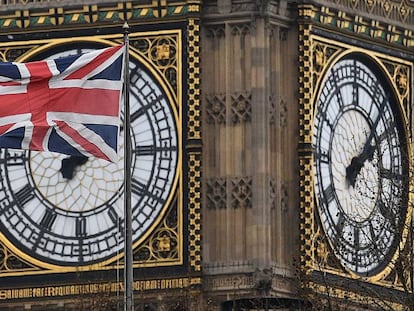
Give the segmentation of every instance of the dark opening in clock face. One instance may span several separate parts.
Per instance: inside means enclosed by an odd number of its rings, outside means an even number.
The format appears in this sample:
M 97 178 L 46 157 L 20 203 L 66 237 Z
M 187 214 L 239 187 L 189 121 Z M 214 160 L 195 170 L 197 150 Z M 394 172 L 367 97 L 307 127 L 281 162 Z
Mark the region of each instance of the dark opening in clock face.
M 329 72 L 321 90 L 315 109 L 313 145 L 314 150 L 315 193 L 318 204 L 320 217 L 323 227 L 336 255 L 347 269 L 361 276 L 372 276 L 382 271 L 389 263 L 396 251 L 405 222 L 406 210 L 405 180 L 404 176 L 407 172 L 406 143 L 401 115 L 398 109 L 398 104 L 391 93 L 386 81 L 367 60 L 356 54 L 351 55 L 338 61 Z
M 65 266 L 74 266 L 94 264 L 110 258 L 123 252 L 124 244 L 124 205 L 123 140 L 124 130 L 121 125 L 120 150 L 120 158 L 118 163 L 111 163 L 94 158 L 76 158 L 53 153 L 24 151 L 8 149 L 0 149 L 0 229 L 14 245 L 30 257 L 44 263 Z M 171 104 L 161 84 L 143 65 L 132 59 L 130 65 L 131 88 L 130 97 L 132 153 L 132 204 L 132 221 L 133 241 L 138 241 L 159 220 L 169 203 L 178 183 L 179 151 L 178 115 L 175 106 Z M 82 52 L 78 49 L 52 55 L 54 57 Z

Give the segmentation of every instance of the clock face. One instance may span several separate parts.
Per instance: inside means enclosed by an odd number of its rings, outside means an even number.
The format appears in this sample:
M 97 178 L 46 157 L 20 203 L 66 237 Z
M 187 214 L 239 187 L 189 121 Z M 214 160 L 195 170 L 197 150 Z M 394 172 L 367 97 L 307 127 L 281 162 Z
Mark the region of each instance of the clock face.
M 44 263 L 62 266 L 74 266 L 95 264 L 111 258 L 124 251 L 124 210 L 123 137 L 120 138 L 120 158 L 117 164 L 94 158 L 82 158 L 44 152 L 35 152 L 7 149 L 0 150 L 0 222 L 1 232 L 19 249 L 32 258 Z M 131 180 L 132 192 L 131 196 L 133 241 L 137 242 L 160 218 L 168 205 L 177 186 L 179 159 L 178 117 L 165 92 L 155 77 L 141 64 L 131 59 L 130 64 L 131 89 L 130 94 L 132 157 Z M 71 50 L 50 56 L 57 57 L 83 52 L 79 50 Z M 121 136 L 125 134 L 121 125 Z
M 385 81 L 365 59 L 353 54 L 337 62 L 328 73 L 317 101 L 314 123 L 314 133 L 313 137 L 314 155 L 315 193 L 322 225 L 336 255 L 347 269 L 361 276 L 373 276 L 382 271 L 392 259 L 396 251 L 405 222 L 406 208 L 406 200 L 404 175 L 407 171 L 405 137 L 402 127 L 401 115 Z

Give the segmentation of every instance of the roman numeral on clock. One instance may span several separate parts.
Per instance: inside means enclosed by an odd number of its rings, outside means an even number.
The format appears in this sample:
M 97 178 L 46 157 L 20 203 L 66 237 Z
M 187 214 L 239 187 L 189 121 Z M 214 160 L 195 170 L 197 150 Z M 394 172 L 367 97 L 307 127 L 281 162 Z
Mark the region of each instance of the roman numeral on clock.
M 40 226 L 47 230 L 50 230 L 53 225 L 53 224 L 56 219 L 57 214 L 48 209 L 47 209 L 44 214 L 40 223 Z
M 167 155 L 168 157 L 168 152 L 175 151 L 177 148 L 174 146 L 169 146 L 167 142 L 164 142 L 164 146 L 162 147 L 157 147 L 153 145 L 139 145 L 135 147 L 134 153 L 135 153 L 139 156 L 147 156 L 154 155 L 155 153 L 164 151 L 166 157 Z
M 147 186 L 143 183 L 133 178 L 131 181 L 131 188 L 132 192 L 141 196 L 145 194 L 146 193 L 148 193 Z
M 330 157 L 329 152 L 325 151 L 319 151 L 315 153 L 315 158 L 318 159 L 320 160 L 318 161 L 325 163 L 329 163 L 330 161 Z
M 29 185 L 31 184 L 26 184 L 25 186 L 15 193 L 16 201 L 20 203 L 21 205 L 25 205 L 26 204 L 34 198 L 35 196 L 33 192 L 33 188 Z
M 131 184 L 131 189 L 134 194 L 136 194 L 140 196 L 146 196 L 151 199 L 161 203 L 162 203 L 166 202 L 160 197 L 156 191 L 152 192 L 148 189 L 148 186 L 137 180 L 133 178 L 132 177 Z
M 153 155 L 155 154 L 156 150 L 154 145 L 140 145 L 142 146 L 137 146 L 135 150 L 135 153 L 140 156 L 144 156 Z
M 329 185 L 323 192 L 323 198 L 327 205 L 328 203 L 328 205 L 334 200 L 335 196 L 335 193 L 332 185 Z
M 82 217 L 80 217 L 76 219 L 76 236 L 81 237 L 87 236 L 86 235 L 86 218 Z
M 110 206 L 107 212 L 109 217 L 115 226 L 116 225 L 119 229 L 121 231 L 123 231 L 123 224 L 122 219 L 118 214 L 114 208 L 113 206 Z
M 383 168 L 380 168 L 380 176 L 383 178 L 393 180 L 403 180 L 403 178 L 402 174 L 400 174 L 392 170 Z

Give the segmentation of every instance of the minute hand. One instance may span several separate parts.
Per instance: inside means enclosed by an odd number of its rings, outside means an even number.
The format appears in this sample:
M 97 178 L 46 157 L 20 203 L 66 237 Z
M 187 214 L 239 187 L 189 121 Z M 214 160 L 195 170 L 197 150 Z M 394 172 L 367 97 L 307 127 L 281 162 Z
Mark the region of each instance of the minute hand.
M 368 159 L 372 159 L 373 154 L 375 150 L 375 146 L 372 146 L 371 143 L 375 135 L 375 131 L 378 124 L 381 119 L 382 112 L 388 100 L 388 96 L 385 96 L 383 100 L 380 105 L 378 115 L 373 124 L 371 128 L 370 133 L 364 145 L 364 147 L 360 155 L 359 156 L 360 160 L 363 162 Z

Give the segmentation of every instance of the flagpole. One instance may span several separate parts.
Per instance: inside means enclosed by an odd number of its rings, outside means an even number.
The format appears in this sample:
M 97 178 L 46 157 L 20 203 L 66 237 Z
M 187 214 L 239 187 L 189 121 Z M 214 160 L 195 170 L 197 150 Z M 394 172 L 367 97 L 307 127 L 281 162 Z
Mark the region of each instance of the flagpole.
M 124 250 L 125 255 L 124 260 L 124 311 L 134 311 L 133 286 L 133 266 L 132 243 L 132 221 L 131 198 L 131 148 L 130 125 L 130 88 L 129 65 L 129 39 L 128 35 L 129 31 L 129 26 L 126 20 L 123 26 L 124 32 L 125 55 L 124 68 L 124 144 L 125 148 L 124 161 L 124 213 L 125 217 L 124 230 L 124 235 L 125 239 Z

